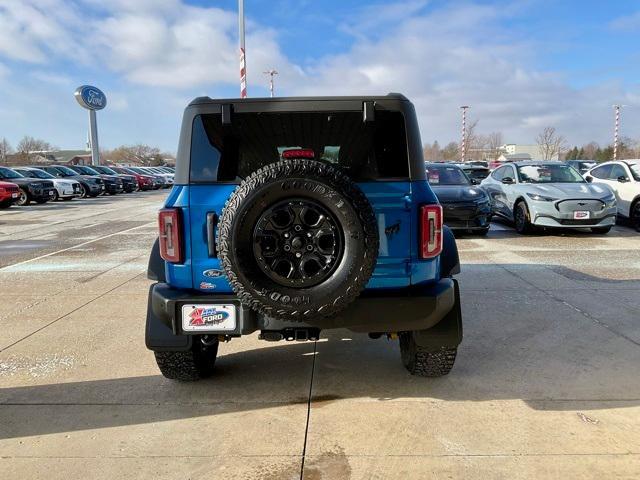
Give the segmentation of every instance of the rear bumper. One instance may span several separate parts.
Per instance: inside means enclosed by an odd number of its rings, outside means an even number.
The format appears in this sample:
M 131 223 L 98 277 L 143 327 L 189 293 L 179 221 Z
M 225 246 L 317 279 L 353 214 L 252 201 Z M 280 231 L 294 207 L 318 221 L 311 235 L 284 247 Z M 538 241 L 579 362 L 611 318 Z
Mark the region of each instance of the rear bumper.
M 182 331 L 180 314 L 182 304 L 189 303 L 208 304 L 222 303 L 236 305 L 237 325 L 235 331 L 215 332 L 197 332 L 237 336 L 249 334 L 258 330 L 278 330 L 311 327 L 321 329 L 345 328 L 355 332 L 370 333 L 386 333 L 417 330 L 425 330 L 433 327 L 446 317 L 455 306 L 458 294 L 455 280 L 447 278 L 426 287 L 413 287 L 396 291 L 374 292 L 366 291 L 346 309 L 335 316 L 309 323 L 297 322 L 285 322 L 260 315 L 245 306 L 233 295 L 223 295 L 201 294 L 197 292 L 173 289 L 167 283 L 156 283 L 150 287 L 148 303 L 146 337 L 146 346 L 152 350 L 182 350 L 190 347 L 192 335 Z

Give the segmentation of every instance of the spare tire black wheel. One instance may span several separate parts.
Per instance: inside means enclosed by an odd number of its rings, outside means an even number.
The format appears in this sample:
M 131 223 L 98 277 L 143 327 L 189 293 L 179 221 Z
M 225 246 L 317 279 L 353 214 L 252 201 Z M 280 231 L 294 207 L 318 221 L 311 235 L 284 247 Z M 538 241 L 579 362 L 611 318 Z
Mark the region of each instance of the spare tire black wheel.
M 306 159 L 281 161 L 261 168 L 245 179 L 235 190 L 224 207 L 219 224 L 217 244 L 222 265 L 236 294 L 243 303 L 258 312 L 276 319 L 307 321 L 332 315 L 343 309 L 358 296 L 371 276 L 377 260 L 379 242 L 377 224 L 372 207 L 359 187 L 340 170 L 329 164 Z

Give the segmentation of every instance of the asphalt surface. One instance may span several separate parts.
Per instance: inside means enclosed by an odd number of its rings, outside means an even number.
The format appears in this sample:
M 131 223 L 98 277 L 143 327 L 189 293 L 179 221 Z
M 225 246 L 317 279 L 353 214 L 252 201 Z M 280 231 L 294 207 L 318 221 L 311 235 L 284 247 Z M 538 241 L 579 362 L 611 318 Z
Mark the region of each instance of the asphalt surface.
M 318 342 L 265 343 L 252 336 L 221 345 L 216 375 L 196 384 L 176 384 L 159 375 L 152 354 L 145 349 L 143 330 L 149 281 L 145 277 L 147 256 L 156 234 L 155 214 L 167 192 L 153 192 L 9 209 L 0 215 L 0 479 L 145 478 L 378 479 L 405 478 L 640 478 L 640 235 L 623 225 L 604 236 L 583 233 L 519 236 L 508 226 L 496 224 L 487 238 L 461 237 L 458 242 L 462 261 L 461 285 L 465 334 L 452 374 L 442 379 L 411 378 L 401 365 L 397 342 L 338 331 L 328 333 Z

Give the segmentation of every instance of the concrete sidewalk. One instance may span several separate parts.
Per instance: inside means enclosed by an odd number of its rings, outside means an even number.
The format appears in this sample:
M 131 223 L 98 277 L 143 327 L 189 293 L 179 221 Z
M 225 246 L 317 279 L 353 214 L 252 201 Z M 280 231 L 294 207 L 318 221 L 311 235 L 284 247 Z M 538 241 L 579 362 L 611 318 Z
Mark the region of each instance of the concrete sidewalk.
M 216 375 L 196 384 L 173 383 L 160 376 L 151 353 L 144 348 L 144 322 L 148 281 L 145 276 L 147 256 L 156 234 L 155 214 L 163 199 L 162 191 L 20 208 L 0 212 L 0 473 L 1 479 L 146 478 L 312 479 L 501 478 L 640 478 L 640 235 L 621 225 L 606 236 L 584 234 L 520 237 L 502 224 L 486 238 L 459 238 L 463 270 L 460 279 L 466 335 L 451 375 L 440 379 L 411 378 L 401 366 L 397 342 L 339 331 L 327 332 L 318 343 L 261 343 L 255 335 L 221 345 Z

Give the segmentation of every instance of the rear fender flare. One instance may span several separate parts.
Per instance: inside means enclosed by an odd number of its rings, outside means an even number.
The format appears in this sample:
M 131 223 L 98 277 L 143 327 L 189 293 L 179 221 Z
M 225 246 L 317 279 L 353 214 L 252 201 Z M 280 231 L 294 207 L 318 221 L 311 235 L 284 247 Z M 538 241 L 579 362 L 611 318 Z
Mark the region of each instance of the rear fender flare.
M 443 226 L 443 250 L 440 256 L 440 277 L 443 278 L 450 277 L 456 274 L 460 273 L 460 266 L 458 250 L 454 235 L 450 228 L 446 226 Z
M 147 271 L 147 278 L 153 280 L 160 282 L 166 282 L 165 267 L 165 262 L 160 255 L 159 244 L 159 240 L 157 237 L 153 245 L 149 259 Z

